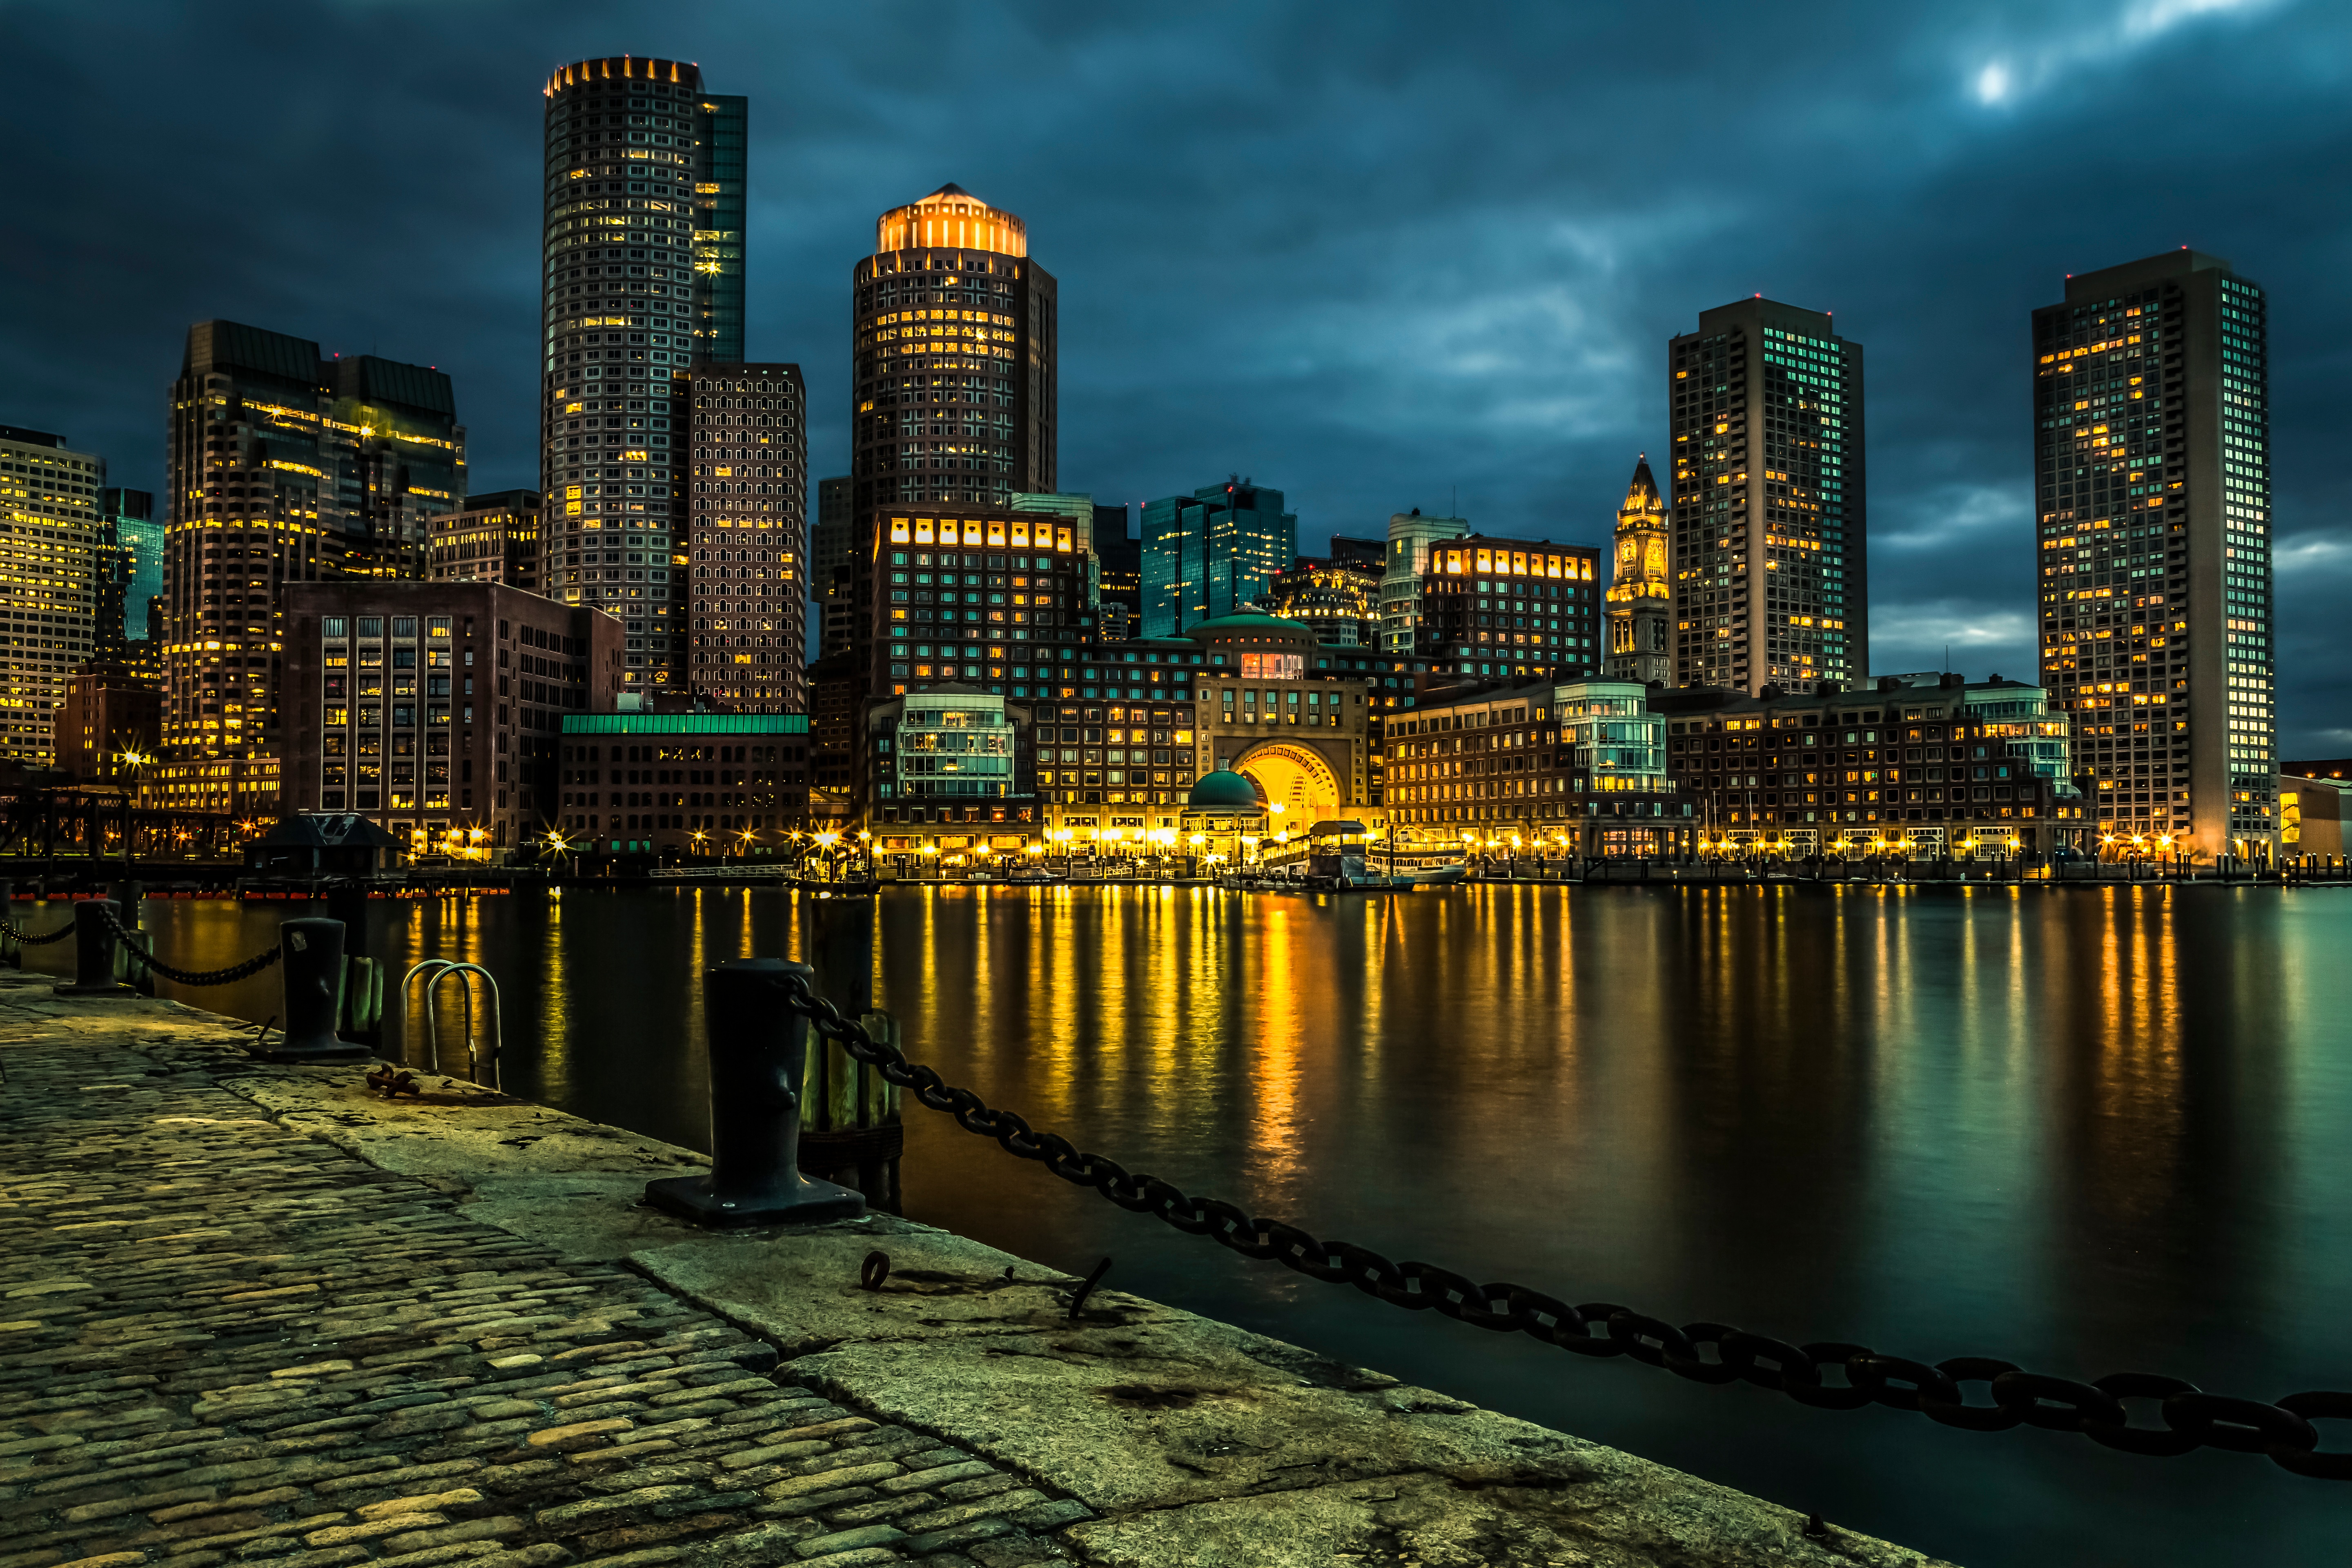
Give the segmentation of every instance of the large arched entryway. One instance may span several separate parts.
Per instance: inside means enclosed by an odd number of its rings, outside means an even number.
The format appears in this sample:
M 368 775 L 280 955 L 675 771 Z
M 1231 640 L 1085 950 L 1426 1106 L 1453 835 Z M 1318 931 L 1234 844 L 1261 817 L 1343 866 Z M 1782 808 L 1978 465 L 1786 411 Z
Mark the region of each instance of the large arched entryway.
M 1326 760 L 1310 746 L 1267 741 L 1250 749 L 1234 761 L 1233 769 L 1250 779 L 1270 808 L 1280 805 L 1279 824 L 1294 832 L 1301 832 L 1315 822 L 1342 815 L 1343 795 L 1338 780 Z

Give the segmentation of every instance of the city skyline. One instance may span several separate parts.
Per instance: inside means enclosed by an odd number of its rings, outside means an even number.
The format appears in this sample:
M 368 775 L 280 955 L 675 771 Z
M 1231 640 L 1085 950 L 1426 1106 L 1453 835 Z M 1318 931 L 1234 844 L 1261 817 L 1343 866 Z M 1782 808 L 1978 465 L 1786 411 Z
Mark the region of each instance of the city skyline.
M 881 126 L 839 86 L 820 82 L 752 131 L 748 337 L 761 354 L 809 366 L 813 475 L 847 467 L 845 270 L 881 205 L 952 180 L 1053 233 L 1072 337 L 1059 464 L 1064 487 L 1130 501 L 1192 487 L 1202 468 L 1279 473 L 1308 550 L 1411 506 L 1461 512 L 1479 531 L 1602 542 L 1630 453 L 1666 446 L 1654 356 L 1700 310 L 1751 292 L 1824 309 L 1871 348 L 1874 662 L 1881 669 L 1952 666 L 2023 675 L 2033 669 L 2031 411 L 2012 368 L 2050 279 L 2190 243 L 2259 277 L 2295 325 L 2273 341 L 2281 752 L 2332 754 L 2352 738 L 2352 714 L 2327 676 L 2325 605 L 2352 563 L 2324 488 L 2330 441 L 2316 390 L 2331 367 L 2326 234 L 2293 199 L 2297 175 L 2344 137 L 2343 111 L 2324 98 L 2326 17 L 2274 5 L 2156 16 L 2078 6 L 1962 34 L 1882 19 L 1836 50 L 1917 46 L 1891 85 L 1827 89 L 1821 117 L 1935 134 L 1940 153 L 1905 148 L 1827 176 L 1790 165 L 1788 199 L 1811 210 L 1895 211 L 1899 224 L 1840 217 L 1799 246 L 1748 229 L 1728 247 L 1694 145 L 1714 119 L 1698 112 L 1661 148 L 1606 142 L 1608 170 L 1560 168 L 1551 148 L 1496 144 L 1496 168 L 1441 190 L 1428 176 L 1452 149 L 1550 93 L 1508 62 L 1429 39 L 1423 66 L 1403 60 L 1404 31 L 1377 13 L 1314 63 L 1323 102 L 1292 105 L 1264 131 L 1279 152 L 1240 178 L 1204 176 L 1236 144 L 1203 126 L 1149 145 L 1133 133 L 1168 114 L 1162 100 L 1123 106 L 1079 92 L 1057 116 L 1092 109 L 1107 135 L 1075 143 L 1045 124 L 984 119 L 950 142 L 936 133 L 956 96 Z M 534 398 L 513 380 L 531 295 L 530 123 L 504 105 L 551 60 L 626 47 L 729 62 L 730 85 L 774 96 L 759 63 L 781 30 L 593 22 L 520 12 L 490 17 L 456 78 L 435 87 L 404 74 L 359 88 L 368 117 L 414 110 L 415 135 L 435 145 L 458 116 L 471 162 L 437 181 L 391 186 L 404 231 L 463 236 L 467 268 L 359 259 L 331 292 L 312 282 L 320 243 L 260 220 L 176 251 L 168 277 L 152 258 L 103 257 L 67 269 L 74 247 L 39 214 L 25 215 L 11 272 L 59 301 L 8 344 L 21 384 L 57 390 L 0 414 L 106 455 L 111 483 L 162 490 L 151 390 L 186 323 L 215 315 L 318 333 L 323 348 L 436 363 L 459 382 L 481 486 L 529 483 Z M 1370 217 L 1348 188 L 1354 162 L 1319 136 L 1349 104 L 1396 96 L 1428 70 L 1486 74 L 1494 102 L 1423 123 Z M 2101 110 L 2200 73 L 2232 81 L 2274 64 L 2293 26 L 2299 67 L 2264 80 L 2268 113 L 2179 130 L 2136 117 L 2127 132 L 2097 130 Z M 1037 47 L 1046 74 L 1072 71 L 1085 46 L 1211 48 L 1217 32 L 1077 23 L 1045 44 L 994 14 L 959 24 L 977 47 Z M 2165 195 L 2084 195 L 2030 150 L 2035 135 L 2063 122 L 2093 166 L 2165 166 Z M 72 16 L 6 24 L 26 58 L 51 61 L 13 117 L 79 81 Z M 1219 225 L 1220 246 L 1131 247 L 1118 237 L 1142 203 Z M 812 18 L 807 57 L 871 87 L 885 68 L 847 30 Z M 1528 17 L 1533 58 L 1578 40 L 1638 42 L 1638 26 Z M 161 82 L 167 26 L 114 62 L 119 83 Z M 1780 154 L 1818 151 L 1831 132 L 1802 117 L 1770 135 Z M 129 305 L 100 314 L 94 290 L 131 268 L 152 279 Z M 79 310 L 102 351 L 58 355 L 44 346 Z M 373 24 L 345 16 L 299 48 L 364 41 Z M 1686 66 L 1637 72 L 1646 90 L 1694 80 Z M 1441 279 L 1429 299 L 1405 299 L 1392 275 Z M 1295 53 L 1299 43 L 1276 14 L 1255 34 Z M 236 281 L 236 271 L 280 238 L 294 248 Z M 2043 86 L 2056 58 L 2073 68 L 2064 102 Z M 1104 178 L 1111 151 L 1141 160 L 1127 179 Z M 268 116 L 324 114 L 302 93 Z M 1369 236 L 1378 247 L 1335 268 L 1333 259 Z M 284 140 L 289 172 L 313 155 Z M 1200 373 L 1163 374 L 1174 351 Z M 1317 156 L 1339 163 L 1302 184 Z

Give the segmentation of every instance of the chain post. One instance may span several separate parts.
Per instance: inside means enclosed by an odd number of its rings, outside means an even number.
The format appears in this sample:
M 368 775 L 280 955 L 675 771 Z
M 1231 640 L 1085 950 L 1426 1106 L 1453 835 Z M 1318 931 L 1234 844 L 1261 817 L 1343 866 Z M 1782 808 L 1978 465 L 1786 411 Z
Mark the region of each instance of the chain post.
M 13 879 L 0 878 L 0 965 L 21 970 L 23 966 L 23 946 L 10 931 L 14 925 L 13 906 L 15 883 Z
M 647 1202 L 691 1222 L 707 1226 L 809 1224 L 856 1217 L 865 1212 L 865 1198 L 853 1189 L 803 1175 L 797 1164 L 809 1026 L 801 1012 L 774 1005 L 786 976 L 810 976 L 809 967 L 774 958 L 729 961 L 705 973 L 705 1022 L 711 1109 L 712 1166 L 709 1175 L 656 1180 L 646 1187 Z
M 344 922 L 318 917 L 284 921 L 279 927 L 284 989 L 284 1027 L 279 1043 L 272 1049 L 255 1048 L 251 1054 L 262 1060 L 290 1063 L 340 1063 L 367 1059 L 371 1053 L 364 1047 L 339 1038 L 336 1033 L 344 973 L 343 950 Z
M 56 986 L 58 995 L 121 996 L 135 994 L 115 978 L 117 962 L 116 906 L 110 900 L 86 900 L 74 904 L 73 930 L 76 950 L 76 976 L 71 984 Z

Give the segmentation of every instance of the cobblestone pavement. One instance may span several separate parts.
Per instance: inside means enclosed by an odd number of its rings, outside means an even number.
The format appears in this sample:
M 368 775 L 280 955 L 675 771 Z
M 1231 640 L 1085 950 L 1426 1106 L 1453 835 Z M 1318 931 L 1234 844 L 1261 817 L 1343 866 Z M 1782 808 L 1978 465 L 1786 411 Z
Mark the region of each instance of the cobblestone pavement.
M 775 1351 L 624 1268 L 562 1262 L 549 1249 L 469 1217 L 425 1182 L 379 1169 L 283 1125 L 181 1055 L 60 1032 L 42 986 L 0 991 L 0 1568 L 207 1568 L 226 1563 L 287 1568 L 787 1563 L 839 1568 L 904 1563 L 987 1568 L 1072 1557 L 1054 1532 L 1089 1515 L 1087 1507 L 918 1431 L 862 1416 L 774 1376 Z

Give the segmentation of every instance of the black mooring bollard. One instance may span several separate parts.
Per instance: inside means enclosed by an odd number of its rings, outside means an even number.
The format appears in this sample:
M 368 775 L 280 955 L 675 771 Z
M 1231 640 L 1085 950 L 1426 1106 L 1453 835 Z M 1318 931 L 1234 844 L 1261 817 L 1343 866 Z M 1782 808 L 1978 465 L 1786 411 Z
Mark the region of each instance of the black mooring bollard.
M 296 1063 L 336 1063 L 367 1059 L 371 1053 L 364 1047 L 339 1038 L 336 1033 L 343 977 L 344 923 L 330 919 L 304 918 L 281 921 L 280 932 L 284 995 L 284 1031 L 277 1047 L 251 1051 L 258 1059 Z
M 114 914 L 118 907 L 110 900 L 86 900 L 74 904 L 74 937 L 76 951 L 76 975 L 73 983 L 56 986 L 57 994 L 85 995 L 134 995 L 131 988 L 115 980 L 117 942 L 111 927 L 104 916 Z
M 865 1210 L 864 1197 L 853 1189 L 803 1175 L 797 1163 L 801 1114 L 798 1088 L 804 1080 L 809 1028 L 806 1019 L 785 1006 L 780 986 L 786 974 L 813 975 L 808 966 L 774 959 L 748 959 L 724 963 L 706 973 L 705 1016 L 711 1103 L 712 1169 L 708 1176 L 661 1179 L 646 1185 L 647 1202 L 693 1222 L 711 1226 L 810 1224 L 859 1216 Z

